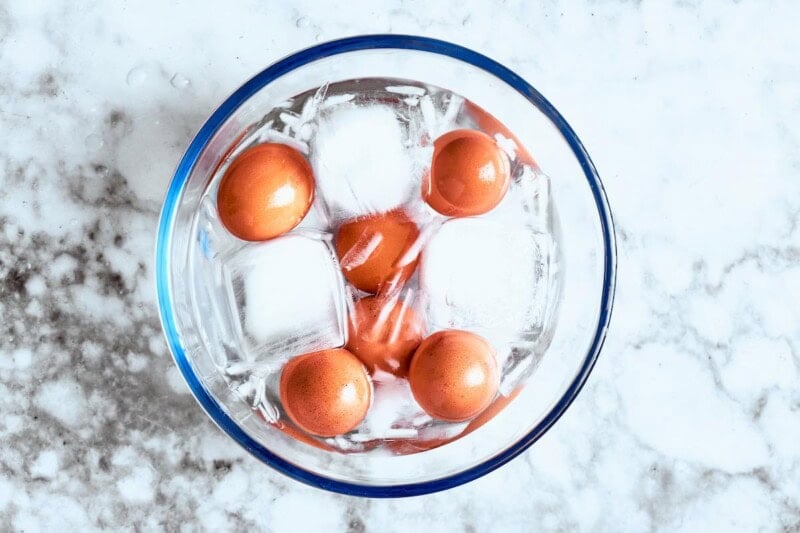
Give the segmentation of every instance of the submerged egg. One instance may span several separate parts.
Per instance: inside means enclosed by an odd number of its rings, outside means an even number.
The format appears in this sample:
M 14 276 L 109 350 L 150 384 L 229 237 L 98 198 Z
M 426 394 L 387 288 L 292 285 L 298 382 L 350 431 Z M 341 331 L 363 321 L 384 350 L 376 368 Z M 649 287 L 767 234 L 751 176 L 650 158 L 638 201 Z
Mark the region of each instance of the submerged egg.
M 499 384 L 499 372 L 493 348 L 486 340 L 476 334 L 459 330 L 446 330 L 432 334 L 421 343 L 411 361 L 408 379 L 413 396 L 422 408 L 431 416 L 438 419 L 453 422 L 466 421 L 478 415 L 491 404 L 496 395 Z
M 419 258 L 415 255 L 409 256 L 409 252 L 413 244 L 419 236 L 419 230 L 403 211 L 394 211 L 354 219 L 343 224 L 335 235 L 335 247 L 345 278 L 360 290 L 374 294 L 383 286 L 389 283 L 400 284 L 410 277 L 416 267 Z
M 359 425 L 366 415 L 370 405 L 372 393 L 371 384 L 365 369 L 361 362 L 350 352 L 344 349 L 331 349 L 298 356 L 290 360 L 283 369 L 280 379 L 280 400 L 290 419 L 303 430 L 317 436 L 330 437 L 347 433 Z
M 536 162 L 522 143 L 505 125 L 492 115 L 472 102 L 466 101 L 465 106 L 466 110 L 469 115 L 475 122 L 481 130 L 493 137 L 499 135 L 512 142 L 514 146 L 514 153 L 518 162 L 524 164 L 537 168 Z
M 433 156 L 429 173 L 423 184 L 423 197 L 434 210 L 446 216 L 472 216 L 486 213 L 498 205 L 508 189 L 510 180 L 510 164 L 508 158 L 491 137 L 477 130 L 461 129 L 448 132 L 435 140 Z
M 279 143 L 265 143 L 245 150 L 231 163 L 220 182 L 217 198 L 217 206 L 221 222 L 235 236 L 248 241 L 262 241 L 276 237 L 290 230 L 302 221 L 313 202 L 315 183 L 311 166 L 302 154 L 293 148 Z
M 422 323 L 416 312 L 409 306 L 398 299 L 391 299 L 374 296 L 359 299 L 354 305 L 349 322 L 348 348 L 367 366 L 371 373 L 380 370 L 399 376 L 407 375 L 410 359 L 422 339 Z

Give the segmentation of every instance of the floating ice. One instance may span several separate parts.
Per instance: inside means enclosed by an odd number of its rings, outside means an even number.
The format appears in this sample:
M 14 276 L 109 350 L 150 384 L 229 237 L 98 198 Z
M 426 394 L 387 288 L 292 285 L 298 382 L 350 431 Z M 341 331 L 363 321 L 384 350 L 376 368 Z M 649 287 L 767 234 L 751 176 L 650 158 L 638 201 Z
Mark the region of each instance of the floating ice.
M 311 154 L 319 195 L 324 198 L 331 216 L 336 219 L 389 211 L 410 199 L 415 189 L 415 183 L 412 161 L 403 144 L 403 130 L 391 108 L 380 105 L 360 107 L 350 105 L 336 108 L 326 114 L 319 120 L 317 133 L 312 141 Z
M 457 118 L 462 108 L 464 102 L 463 98 L 456 95 L 451 95 L 447 98 L 444 98 L 440 95 L 424 95 L 419 100 L 419 107 L 421 114 L 422 123 L 427 131 L 431 140 L 456 127 Z
M 424 88 L 416 86 L 387 86 L 386 89 L 389 92 L 402 95 L 417 96 L 421 96 L 427 92 Z
M 515 340 L 535 338 L 543 330 L 548 306 L 548 290 L 552 249 L 552 239 L 547 235 L 481 218 L 466 218 L 448 220 L 431 239 L 423 252 L 420 268 L 420 287 L 425 299 L 428 318 L 434 329 L 453 328 L 473 331 L 488 338 L 498 350 L 505 349 Z
M 523 226 L 533 231 L 551 234 L 553 216 L 550 192 L 550 181 L 547 175 L 526 165 L 520 165 L 516 169 L 512 182 L 507 193 L 499 205 L 487 214 L 484 218 L 519 227 Z
M 351 101 L 355 98 L 355 94 L 338 94 L 329 96 L 322 102 L 320 108 L 325 109 L 337 106 Z
M 265 373 L 294 355 L 342 346 L 345 341 L 346 324 L 345 320 L 344 283 L 335 255 L 324 235 L 291 234 L 266 242 L 247 246 L 225 261 L 222 269 L 227 291 L 229 312 L 239 319 L 236 324 L 245 362 L 253 363 L 253 367 L 243 366 L 241 372 L 260 370 Z
M 406 381 L 397 379 L 376 384 L 373 397 L 373 401 L 365 419 L 351 438 L 357 442 L 363 442 L 373 439 L 400 438 L 412 438 L 417 436 L 417 429 L 412 426 L 411 421 L 416 417 L 424 413 L 413 399 Z M 408 421 L 404 425 L 403 421 Z
M 236 328 L 235 323 L 225 304 L 226 295 L 220 262 L 220 258 L 233 253 L 240 246 L 240 242 L 232 238 L 220 222 L 212 200 L 207 196 L 201 205 L 196 222 L 196 240 L 193 250 L 193 260 L 189 264 L 190 289 L 193 295 L 192 302 L 195 315 L 205 317 L 204 326 L 197 331 L 206 345 L 211 347 L 210 352 L 213 362 L 221 368 L 243 356 L 237 348 L 238 340 L 235 332 Z

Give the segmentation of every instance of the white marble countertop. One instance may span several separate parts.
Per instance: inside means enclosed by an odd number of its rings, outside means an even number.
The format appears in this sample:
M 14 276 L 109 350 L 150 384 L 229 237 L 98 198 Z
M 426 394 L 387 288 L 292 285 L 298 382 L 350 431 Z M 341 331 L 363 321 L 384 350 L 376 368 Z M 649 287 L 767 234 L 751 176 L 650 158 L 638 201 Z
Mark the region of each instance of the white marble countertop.
M 522 0 L 437 2 L 349 2 L 347 8 L 320 1 L 262 2 L 91 2 L 3 0 L 0 9 L 0 530 L 179 529 L 301 531 L 553 531 L 800 531 L 800 115 L 799 4 L 771 2 L 561 2 L 540 9 Z M 292 51 L 344 35 L 377 32 L 414 33 L 451 40 L 492 56 L 529 80 L 559 108 L 581 137 L 603 177 L 616 218 L 620 260 L 615 318 L 602 356 L 580 397 L 550 432 L 520 458 L 480 480 L 440 494 L 400 500 L 367 500 L 334 495 L 302 485 L 258 463 L 217 429 L 190 397 L 164 345 L 155 304 L 152 251 L 160 201 L 174 166 L 197 128 L 223 98 L 256 71 Z

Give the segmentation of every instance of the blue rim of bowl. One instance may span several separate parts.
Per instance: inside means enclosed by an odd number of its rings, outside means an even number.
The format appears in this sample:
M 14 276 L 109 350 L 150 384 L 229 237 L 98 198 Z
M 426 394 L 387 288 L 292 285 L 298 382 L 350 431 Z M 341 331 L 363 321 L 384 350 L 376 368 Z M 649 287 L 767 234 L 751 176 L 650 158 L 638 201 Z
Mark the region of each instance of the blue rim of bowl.
M 198 402 L 219 427 L 251 454 L 286 475 L 312 486 L 347 495 L 367 497 L 405 497 L 441 491 L 472 481 L 502 466 L 521 453 L 536 441 L 559 419 L 581 390 L 597 359 L 604 342 L 612 310 L 616 277 L 616 244 L 611 213 L 602 183 L 591 159 L 572 128 L 547 99 L 513 71 L 485 56 L 469 49 L 444 41 L 418 36 L 380 34 L 357 36 L 323 43 L 293 54 L 273 64 L 249 80 L 224 101 L 197 133 L 179 164 L 166 194 L 158 230 L 156 249 L 156 279 L 160 317 L 168 343 L 176 363 Z M 468 63 L 493 75 L 511 86 L 538 108 L 559 130 L 579 162 L 591 189 L 600 217 L 604 250 L 604 278 L 597 329 L 586 357 L 577 374 L 555 406 L 528 434 L 495 456 L 462 472 L 429 481 L 387 486 L 365 485 L 330 479 L 308 471 L 274 454 L 251 437 L 231 419 L 203 386 L 194 372 L 181 345 L 173 314 L 169 281 L 169 250 L 172 228 L 183 186 L 206 145 L 220 126 L 247 99 L 277 78 L 308 63 L 338 54 L 373 49 L 401 49 L 428 52 L 446 56 Z

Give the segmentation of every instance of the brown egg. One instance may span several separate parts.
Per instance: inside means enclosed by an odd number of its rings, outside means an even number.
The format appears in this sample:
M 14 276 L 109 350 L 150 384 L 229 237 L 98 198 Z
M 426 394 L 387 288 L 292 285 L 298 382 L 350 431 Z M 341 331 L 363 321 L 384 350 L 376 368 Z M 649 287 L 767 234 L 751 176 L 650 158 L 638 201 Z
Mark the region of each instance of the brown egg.
M 411 361 L 408 380 L 414 398 L 429 415 L 437 419 L 454 422 L 469 420 L 480 413 L 489 406 L 495 397 L 499 384 L 499 373 L 493 348 L 486 340 L 476 334 L 459 330 L 445 330 L 433 334 L 424 340 L 416 351 Z
M 402 377 L 407 375 L 411 357 L 422 339 L 422 322 L 415 311 L 398 299 L 393 299 L 376 296 L 363 297 L 355 303 L 349 322 L 349 332 L 347 348 L 363 361 L 371 373 L 380 370 Z
M 301 222 L 313 202 L 315 185 L 311 166 L 301 153 L 285 144 L 265 143 L 245 150 L 231 163 L 220 182 L 217 198 L 217 206 L 221 222 L 236 237 L 249 241 L 261 241 L 273 238 L 285 233 Z
M 476 130 L 461 129 L 448 132 L 435 140 L 433 156 L 430 171 L 423 184 L 423 197 L 432 208 L 443 215 L 452 216 L 472 216 L 486 213 L 498 205 L 508 189 L 510 180 L 510 166 L 507 155 L 498 147 L 493 139 L 484 133 Z
M 513 141 L 516 146 L 515 155 L 518 162 L 537 168 L 538 166 L 533 158 L 516 136 L 501 122 L 492 115 L 480 107 L 468 101 L 465 104 L 466 111 L 482 131 L 493 137 L 497 134 L 501 134 L 504 137 Z
M 412 275 L 418 261 L 418 256 L 406 257 L 409 250 L 420 234 L 415 223 L 403 212 L 395 210 L 385 213 L 354 219 L 343 224 L 335 235 L 335 248 L 341 264 L 345 278 L 356 287 L 365 292 L 374 293 L 387 284 L 401 284 Z
M 291 420 L 304 431 L 317 436 L 328 437 L 344 434 L 358 426 L 364 418 L 370 405 L 372 392 L 370 381 L 363 365 L 352 353 L 344 349 L 332 349 L 302 355 L 291 359 L 283 369 L 280 380 L 280 396 L 283 407 Z

